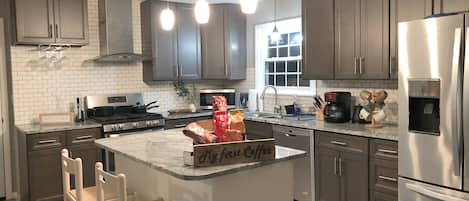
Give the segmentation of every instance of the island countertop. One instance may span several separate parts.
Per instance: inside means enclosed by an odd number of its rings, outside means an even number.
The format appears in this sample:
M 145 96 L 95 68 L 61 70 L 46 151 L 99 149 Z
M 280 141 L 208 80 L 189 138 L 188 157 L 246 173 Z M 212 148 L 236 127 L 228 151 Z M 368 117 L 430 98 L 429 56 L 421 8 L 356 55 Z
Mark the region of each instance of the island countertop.
M 280 146 L 276 146 L 276 153 L 275 160 L 231 165 L 202 168 L 196 168 L 184 165 L 184 151 L 193 151 L 192 139 L 184 136 L 181 129 L 172 129 L 170 130 L 148 132 L 143 134 L 122 136 L 122 137 L 100 139 L 95 141 L 98 147 L 119 154 L 146 165 L 156 170 L 161 171 L 180 179 L 187 180 L 202 180 L 242 171 L 246 171 L 253 168 L 269 165 L 278 162 L 307 156 L 305 151 L 288 148 Z

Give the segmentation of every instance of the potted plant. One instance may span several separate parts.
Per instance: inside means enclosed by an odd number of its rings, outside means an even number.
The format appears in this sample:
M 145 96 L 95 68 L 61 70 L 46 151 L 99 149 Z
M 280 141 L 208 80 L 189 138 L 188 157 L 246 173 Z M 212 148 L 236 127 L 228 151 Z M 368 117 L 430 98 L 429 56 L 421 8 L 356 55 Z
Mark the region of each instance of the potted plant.
M 195 106 L 196 96 L 196 88 L 194 83 L 192 83 L 191 89 L 188 89 L 185 85 L 184 81 L 180 80 L 172 82 L 177 95 L 186 101 L 189 105 L 190 111 L 194 113 L 195 112 L 197 111 L 196 104 Z

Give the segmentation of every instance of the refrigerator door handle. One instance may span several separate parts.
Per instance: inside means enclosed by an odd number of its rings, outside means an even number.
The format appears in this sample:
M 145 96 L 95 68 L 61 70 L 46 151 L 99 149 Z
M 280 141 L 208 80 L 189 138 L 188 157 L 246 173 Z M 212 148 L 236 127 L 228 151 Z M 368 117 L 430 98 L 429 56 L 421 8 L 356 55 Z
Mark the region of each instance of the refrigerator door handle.
M 467 147 L 468 140 L 467 137 L 469 137 L 469 113 L 467 112 L 469 109 L 469 39 L 469 27 L 466 27 L 466 40 L 465 49 L 466 47 L 465 54 L 464 75 L 463 97 L 462 112 L 463 131 L 464 141 L 465 146 Z M 468 152 L 466 148 L 463 149 L 465 150 L 464 157 L 464 167 L 466 167 L 463 174 L 464 176 L 464 180 L 468 181 L 467 179 L 469 174 L 469 170 L 468 157 L 469 156 Z M 464 190 L 468 190 L 469 189 L 469 185 L 464 182 Z
M 424 187 L 414 184 L 407 183 L 405 186 L 406 186 L 406 188 L 412 191 L 422 195 L 428 197 L 443 201 L 468 201 L 466 200 L 461 198 L 455 197 L 448 195 L 442 194 L 438 192 L 433 191 Z
M 456 131 L 451 131 L 451 133 L 455 133 L 453 137 L 453 146 L 452 144 L 454 154 L 453 159 L 453 167 L 455 176 L 461 176 L 461 159 L 462 155 L 461 150 L 462 150 L 461 145 L 462 133 L 461 124 L 462 120 L 461 113 L 462 89 L 461 73 L 460 68 L 460 52 L 461 48 L 462 32 L 461 28 L 457 28 L 455 31 L 455 37 L 453 49 L 453 59 L 452 63 L 453 67 L 452 78 L 453 82 L 451 83 L 452 93 L 454 93 L 452 97 L 456 97 L 454 104 L 452 104 L 451 108 L 453 116 L 452 127 Z

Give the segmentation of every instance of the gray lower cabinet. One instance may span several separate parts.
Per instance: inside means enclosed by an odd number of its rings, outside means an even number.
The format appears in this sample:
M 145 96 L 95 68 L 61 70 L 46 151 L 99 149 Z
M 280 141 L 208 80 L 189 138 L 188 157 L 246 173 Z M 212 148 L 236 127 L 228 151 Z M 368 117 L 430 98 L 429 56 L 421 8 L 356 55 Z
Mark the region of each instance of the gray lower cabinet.
M 67 148 L 73 158 L 82 158 L 83 170 L 84 187 L 94 186 L 94 169 L 95 163 L 102 160 L 102 151 L 94 145 L 94 140 L 101 137 L 101 128 L 87 129 L 34 134 L 25 134 L 18 130 L 18 137 L 17 141 L 18 145 L 19 179 L 19 187 L 18 191 L 22 201 L 56 201 L 63 200 L 61 162 L 61 150 Z
M 143 62 L 143 77 L 146 82 L 156 81 L 187 80 L 197 80 L 201 78 L 201 49 L 200 28 L 193 16 L 193 8 L 191 4 L 169 3 L 157 0 L 148 0 L 141 3 L 142 47 L 142 52 L 144 56 L 152 59 Z M 176 16 L 177 21 L 173 30 L 163 30 L 160 23 L 160 13 L 168 7 L 174 11 Z
M 42 44 L 67 44 L 79 46 L 88 44 L 88 4 L 87 0 L 15 0 L 16 38 L 15 44 L 35 45 Z
M 273 128 L 272 124 L 265 123 L 246 120 L 244 122 L 246 130 L 246 138 L 250 140 L 264 139 L 269 138 L 273 138 Z
M 369 199 L 368 178 L 368 138 L 350 136 L 326 132 L 315 131 L 315 164 L 316 200 L 327 201 L 366 201 Z
M 372 139 L 370 142 L 370 195 L 370 201 L 397 201 L 398 199 L 398 143 L 393 141 L 382 140 Z
M 203 68 L 202 78 L 210 80 L 241 80 L 246 79 L 246 17 L 240 10 L 238 5 L 230 4 L 219 4 L 211 6 L 211 12 L 210 21 L 206 24 L 201 26 L 202 46 L 202 70 Z

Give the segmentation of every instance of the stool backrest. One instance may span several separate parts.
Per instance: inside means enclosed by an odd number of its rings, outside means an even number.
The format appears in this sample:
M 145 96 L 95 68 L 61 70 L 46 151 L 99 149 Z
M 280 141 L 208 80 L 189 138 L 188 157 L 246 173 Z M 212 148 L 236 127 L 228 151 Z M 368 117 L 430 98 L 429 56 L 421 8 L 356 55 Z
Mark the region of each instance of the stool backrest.
M 103 164 L 99 162 L 97 162 L 95 168 L 95 174 L 97 193 L 97 201 L 104 201 L 104 197 L 105 193 L 113 195 L 117 197 L 116 201 L 127 201 L 126 183 L 126 179 L 124 174 L 122 174 L 114 175 L 104 171 L 103 168 Z M 107 191 L 109 192 L 105 192 L 105 190 Z
M 67 149 L 63 149 L 61 152 L 61 161 L 62 171 L 63 185 L 63 189 L 64 197 L 65 201 L 83 201 L 83 178 L 82 161 L 80 158 L 72 159 L 69 157 L 69 153 Z M 71 192 L 70 185 L 70 176 L 73 175 L 75 180 L 75 186 L 76 196 Z

